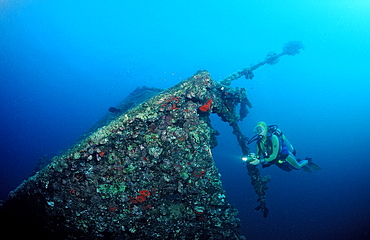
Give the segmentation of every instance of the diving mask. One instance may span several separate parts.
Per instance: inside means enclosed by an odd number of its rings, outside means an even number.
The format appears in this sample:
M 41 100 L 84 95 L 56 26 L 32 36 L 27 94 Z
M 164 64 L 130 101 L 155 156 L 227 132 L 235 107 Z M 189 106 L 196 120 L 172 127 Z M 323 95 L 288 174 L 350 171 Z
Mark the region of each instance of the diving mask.
M 266 131 L 266 130 L 263 126 L 259 125 L 256 125 L 253 130 L 253 131 L 257 136 L 257 134 L 260 135 L 264 135 Z

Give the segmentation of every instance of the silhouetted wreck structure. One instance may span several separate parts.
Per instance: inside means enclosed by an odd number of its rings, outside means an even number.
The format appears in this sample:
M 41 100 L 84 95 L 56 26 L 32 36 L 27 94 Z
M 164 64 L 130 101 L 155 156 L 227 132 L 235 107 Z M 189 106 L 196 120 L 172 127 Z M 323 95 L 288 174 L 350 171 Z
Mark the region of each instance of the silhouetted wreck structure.
M 248 154 L 249 150 L 245 143 L 246 139 L 241 132 L 237 123 L 246 116 L 251 105 L 248 100 L 245 88 L 231 88 L 229 82 L 241 76 L 251 78 L 252 71 L 257 69 L 252 67 L 239 71 L 220 82 L 213 80 L 207 71 L 201 70 L 191 77 L 168 89 L 157 94 L 144 102 L 109 119 L 105 125 L 95 129 L 83 139 L 61 155 L 53 158 L 50 164 L 22 183 L 18 188 L 11 192 L 1 208 L 1 219 L 5 222 L 4 229 L 17 229 L 31 237 L 54 239 L 244 239 L 238 235 L 239 221 L 236 217 L 237 211 L 227 201 L 212 155 L 211 149 L 217 145 L 216 137 L 217 131 L 212 128 L 209 118 L 210 113 L 216 113 L 232 127 L 244 154 Z M 262 178 L 256 166 L 249 166 L 248 171 L 259 198 L 260 205 L 256 207 L 267 215 L 265 193 L 267 178 Z M 280 56 L 288 53 L 282 55 L 270 54 L 263 64 L 274 64 Z M 240 103 L 240 112 L 235 111 Z M 11 232 L 13 237 L 18 233 Z

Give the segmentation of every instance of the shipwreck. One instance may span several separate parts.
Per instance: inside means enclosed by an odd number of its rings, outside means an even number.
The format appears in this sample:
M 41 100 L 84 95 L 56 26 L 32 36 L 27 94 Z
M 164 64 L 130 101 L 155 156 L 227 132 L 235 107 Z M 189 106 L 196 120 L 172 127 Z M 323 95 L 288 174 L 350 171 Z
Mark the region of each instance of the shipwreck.
M 281 54 L 269 53 L 264 61 L 236 72 L 219 82 L 215 81 L 206 70 L 200 70 L 189 78 L 166 90 L 147 88 L 140 88 L 132 94 L 141 94 L 140 101 L 132 101 L 128 99 L 114 108 L 75 144 L 62 154 L 54 157 L 48 165 L 23 182 L 20 186 L 10 193 L 7 200 L 1 203 L 0 211 L 4 232 L 13 229 L 19 229 L 30 237 L 53 239 L 244 239 L 238 232 L 240 221 L 237 217 L 237 210 L 228 203 L 212 155 L 212 150 L 217 144 L 216 136 L 217 132 L 212 126 L 209 118 L 210 114 L 217 114 L 223 121 L 228 122 L 240 145 L 242 154 L 248 154 L 247 139 L 240 130 L 238 122 L 247 116 L 248 110 L 252 106 L 248 99 L 246 89 L 229 86 L 232 81 L 243 76 L 247 79 L 253 78 L 253 71 L 266 64 L 275 64 L 282 55 L 296 55 L 303 47 L 301 43 L 294 41 L 286 44 Z M 266 218 L 268 212 L 265 195 L 266 185 L 269 179 L 261 176 L 257 166 L 248 165 L 247 170 L 258 197 L 258 204 L 255 210 L 261 210 Z M 18 233 L 12 232 L 13 237 Z

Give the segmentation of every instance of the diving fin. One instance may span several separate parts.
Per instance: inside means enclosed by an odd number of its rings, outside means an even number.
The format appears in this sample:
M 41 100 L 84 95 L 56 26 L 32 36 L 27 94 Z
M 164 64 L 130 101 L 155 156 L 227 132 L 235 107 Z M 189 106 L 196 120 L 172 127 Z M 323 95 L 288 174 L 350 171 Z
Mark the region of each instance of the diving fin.
M 304 171 L 312 173 L 312 170 L 306 165 L 301 168 L 304 170 Z
M 304 171 L 309 172 L 313 173 L 312 172 L 312 171 L 308 166 L 309 160 L 307 158 L 304 160 L 307 160 L 307 164 L 301 167 Z M 304 162 L 300 159 L 297 159 L 298 164 L 299 163 L 300 163 Z
M 316 170 L 322 170 L 322 168 L 318 165 L 312 162 L 312 158 L 307 158 L 305 159 L 309 161 L 308 162 L 307 167 L 308 165 L 311 169 Z
M 308 165 L 311 169 L 316 170 L 322 170 L 322 168 L 316 164 L 312 162 L 310 163 L 308 163 Z

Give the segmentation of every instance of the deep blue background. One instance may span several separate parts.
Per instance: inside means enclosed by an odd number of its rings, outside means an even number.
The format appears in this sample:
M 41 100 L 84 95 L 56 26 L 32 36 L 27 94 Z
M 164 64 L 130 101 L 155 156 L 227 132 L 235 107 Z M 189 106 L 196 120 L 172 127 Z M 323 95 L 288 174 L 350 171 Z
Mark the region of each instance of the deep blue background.
M 108 108 L 117 104 L 133 90 L 142 85 L 167 88 L 190 76 L 200 69 L 207 69 L 217 81 L 237 70 L 263 59 L 270 50 L 280 52 L 284 43 L 290 40 L 301 40 L 307 48 L 295 57 L 286 56 L 276 65 L 258 69 L 253 80 L 238 79 L 233 85 L 247 87 L 253 107 L 249 116 L 240 124 L 245 134 L 251 136 L 254 123 L 263 120 L 270 124 L 278 124 L 297 149 L 299 157 L 311 156 L 324 170 L 310 174 L 303 171 L 287 173 L 273 166 L 261 172 L 272 177 L 267 193 L 270 215 L 265 220 L 260 212 L 254 212 L 256 197 L 240 158 L 240 149 L 228 126 L 214 116 L 213 123 L 220 132 L 219 145 L 213 152 L 229 201 L 238 208 L 242 222 L 242 232 L 249 239 L 370 239 L 370 213 L 370 156 L 370 115 L 370 1 L 239 1 L 235 0 L 223 1 L 142 1 L 82 1 L 6 0 L 0 2 L 0 113 L 0 198 L 5 199 L 8 193 L 32 173 L 38 158 L 44 154 L 51 156 L 66 148 L 106 113 Z

